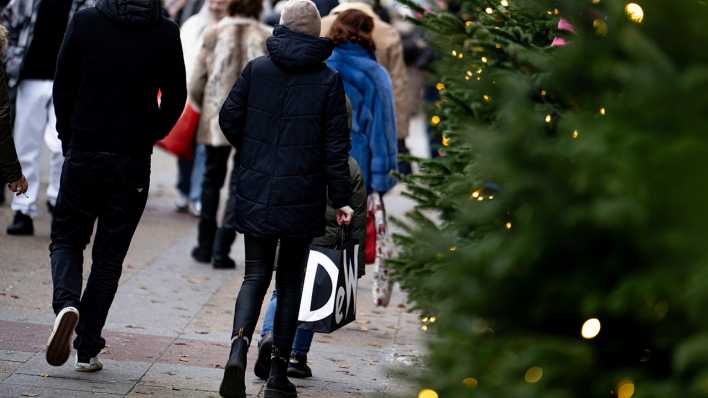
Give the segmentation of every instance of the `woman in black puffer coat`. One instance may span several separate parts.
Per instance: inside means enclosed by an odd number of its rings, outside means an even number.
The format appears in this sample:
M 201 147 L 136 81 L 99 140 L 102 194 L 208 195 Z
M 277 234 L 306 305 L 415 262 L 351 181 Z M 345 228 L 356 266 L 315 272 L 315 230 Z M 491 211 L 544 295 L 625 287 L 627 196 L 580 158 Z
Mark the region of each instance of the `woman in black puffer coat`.
M 325 233 L 325 215 L 328 195 L 336 210 L 339 223 L 349 223 L 353 212 L 350 205 L 352 191 L 348 163 L 350 139 L 342 78 L 324 64 L 334 48 L 330 40 L 319 37 L 320 17 L 314 4 L 308 0 L 291 0 L 281 15 L 281 22 L 267 42 L 269 56 L 258 58 L 248 64 L 226 100 L 220 113 L 220 126 L 225 136 L 237 149 L 236 173 L 232 217 L 226 222 L 245 235 L 246 259 L 245 277 L 236 304 L 231 352 L 220 391 L 224 397 L 245 397 L 244 378 L 247 352 L 272 275 L 276 249 L 280 241 L 279 261 L 276 282 L 279 298 L 274 325 L 274 342 L 272 366 L 265 394 L 267 398 L 296 396 L 295 388 L 287 379 L 286 371 L 296 327 L 304 274 L 310 242 Z

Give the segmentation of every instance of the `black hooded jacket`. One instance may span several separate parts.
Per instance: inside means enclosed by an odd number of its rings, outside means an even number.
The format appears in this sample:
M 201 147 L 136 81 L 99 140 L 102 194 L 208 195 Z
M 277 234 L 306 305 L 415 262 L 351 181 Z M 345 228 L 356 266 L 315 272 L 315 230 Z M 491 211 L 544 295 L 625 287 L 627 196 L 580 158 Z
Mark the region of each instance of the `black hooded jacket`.
M 341 76 L 324 63 L 331 53 L 334 45 L 330 40 L 294 32 L 282 26 L 277 26 L 267 42 L 269 56 L 257 58 L 248 64 L 226 100 L 220 112 L 220 125 L 226 137 L 238 149 L 235 185 L 235 204 L 234 219 L 225 221 L 242 233 L 262 237 L 313 238 L 325 233 L 325 214 L 328 190 L 333 206 L 338 209 L 350 204 L 352 190 L 348 162 L 350 135 L 347 123 L 346 101 Z
M 186 80 L 178 26 L 163 16 L 159 0 L 99 0 L 97 6 L 77 13 L 69 24 L 59 56 L 53 94 L 57 120 L 57 129 L 66 155 L 71 152 L 105 152 L 136 156 L 149 155 L 155 142 L 165 136 L 175 124 L 183 109 L 186 99 Z M 162 94 L 158 104 L 158 92 Z

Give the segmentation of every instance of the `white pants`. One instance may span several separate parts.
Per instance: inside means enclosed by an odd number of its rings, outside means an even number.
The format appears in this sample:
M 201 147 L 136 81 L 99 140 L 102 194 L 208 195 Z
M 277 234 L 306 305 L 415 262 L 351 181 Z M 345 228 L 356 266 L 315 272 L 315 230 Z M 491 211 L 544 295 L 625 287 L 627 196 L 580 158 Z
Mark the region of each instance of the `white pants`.
M 49 183 L 47 191 L 47 199 L 51 205 L 55 205 L 59 189 L 62 168 L 64 159 L 62 153 L 61 145 L 56 128 L 56 118 L 52 98 L 53 80 L 23 80 L 18 86 L 16 106 L 16 117 L 14 127 L 14 139 L 19 161 L 22 167 L 23 174 L 27 177 L 29 188 L 26 195 L 21 195 L 13 198 L 12 209 L 33 217 L 37 215 L 37 202 L 40 185 L 40 156 L 43 140 L 50 152 L 50 160 Z

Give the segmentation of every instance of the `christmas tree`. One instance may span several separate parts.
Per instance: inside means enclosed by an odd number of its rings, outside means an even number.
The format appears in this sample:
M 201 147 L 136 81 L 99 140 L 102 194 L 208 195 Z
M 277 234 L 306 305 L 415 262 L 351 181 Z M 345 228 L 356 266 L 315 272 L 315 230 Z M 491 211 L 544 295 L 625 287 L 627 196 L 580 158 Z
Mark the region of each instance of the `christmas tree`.
M 702 1 L 641 0 L 641 4 L 602 0 L 575 1 L 466 0 L 456 5 L 457 12 L 424 12 L 419 22 L 429 30 L 431 40 L 442 56 L 436 67 L 440 97 L 430 121 L 442 133 L 444 149 L 441 158 L 421 161 L 422 173 L 406 180 L 408 191 L 420 206 L 404 223 L 406 233 L 398 237 L 402 252 L 390 265 L 415 306 L 424 313 L 422 328 L 430 334 L 425 370 L 414 376 L 422 397 L 556 398 L 615 397 L 708 397 L 708 322 L 702 313 L 708 298 L 707 200 L 705 161 L 708 157 L 708 53 L 702 48 L 708 40 L 708 6 Z

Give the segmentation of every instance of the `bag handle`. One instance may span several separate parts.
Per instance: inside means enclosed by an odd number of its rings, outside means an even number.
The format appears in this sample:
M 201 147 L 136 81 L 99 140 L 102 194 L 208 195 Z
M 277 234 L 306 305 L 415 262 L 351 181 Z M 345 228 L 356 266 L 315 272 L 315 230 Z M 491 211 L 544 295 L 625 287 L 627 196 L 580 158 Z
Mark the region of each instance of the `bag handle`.
M 336 247 L 340 250 L 344 249 L 344 244 L 351 239 L 351 225 L 338 225 Z

